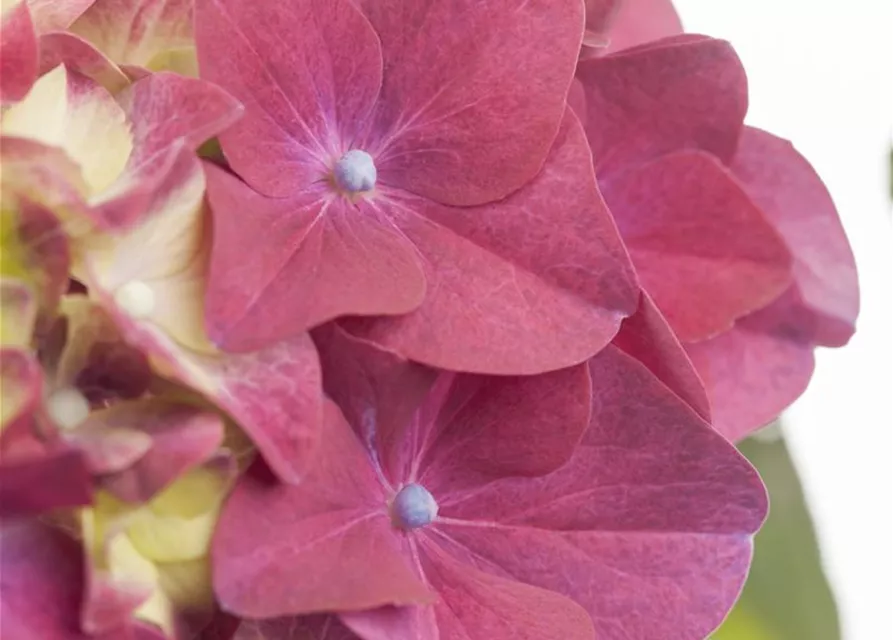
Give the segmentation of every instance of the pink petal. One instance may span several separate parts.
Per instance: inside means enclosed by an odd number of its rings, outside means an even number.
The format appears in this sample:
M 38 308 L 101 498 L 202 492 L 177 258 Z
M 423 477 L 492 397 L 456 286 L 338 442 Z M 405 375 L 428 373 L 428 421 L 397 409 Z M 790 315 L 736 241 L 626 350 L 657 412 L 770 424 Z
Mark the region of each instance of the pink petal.
M 32 288 L 23 281 L 3 274 L 0 278 L 0 321 L 0 341 L 4 347 L 28 347 L 31 343 L 38 311 L 37 302 Z
M 149 161 L 157 154 L 179 139 L 192 150 L 208 139 L 226 130 L 242 116 L 243 108 L 239 102 L 224 90 L 214 84 L 168 72 L 157 72 L 136 82 L 117 98 L 133 124 L 134 146 L 134 155 L 131 159 L 131 166 Z
M 401 535 L 390 523 L 384 489 L 375 475 L 366 452 L 333 403 L 326 406 L 326 437 L 322 440 L 313 469 L 299 486 L 275 485 L 251 472 L 243 477 L 224 507 L 213 542 L 214 590 L 224 610 L 254 618 L 332 610 L 368 608 L 390 603 L 407 603 L 429 600 L 429 593 L 410 566 Z
M 695 410 L 699 416 L 709 422 L 711 414 L 710 404 L 703 383 L 676 336 L 647 293 L 642 292 L 639 308 L 636 313 L 625 320 L 612 344 L 645 365 L 655 376 Z
M 417 438 L 427 446 L 417 454 L 423 461 L 419 466 L 419 482 L 440 499 L 509 476 L 541 476 L 558 469 L 570 459 L 589 423 L 591 384 L 586 365 L 578 366 L 533 377 L 493 377 L 473 379 L 469 376 L 457 376 L 435 424 Z
M 376 452 L 373 461 L 392 484 L 397 484 L 407 477 L 417 452 L 410 444 L 409 430 L 422 426 L 412 421 L 439 375 L 433 370 L 377 348 L 371 344 L 349 335 L 336 325 L 330 324 L 313 331 L 313 337 L 319 351 L 325 393 L 339 405 L 347 421 L 370 452 Z M 449 376 L 440 376 L 441 380 Z
M 87 567 L 88 575 L 81 605 L 81 627 L 88 635 L 105 634 L 113 634 L 128 626 L 133 619 L 134 612 L 152 593 L 151 587 L 142 584 L 126 582 L 120 579 L 116 580 L 110 576 L 92 567 Z
M 529 1 L 525 0 L 458 0 L 446 3 L 433 0 L 363 0 L 361 5 L 380 38 L 385 72 L 370 131 L 359 146 L 370 151 L 378 163 L 380 181 L 449 205 L 476 205 L 500 199 L 523 186 L 540 171 L 561 123 L 567 94 L 581 43 L 583 20 L 580 0 Z
M 214 217 L 214 232 L 206 307 L 206 321 L 211 339 L 230 351 L 252 350 L 345 314 L 402 314 L 416 308 L 424 297 L 425 283 L 417 251 L 389 221 L 363 200 L 354 205 L 312 190 L 287 199 L 266 198 L 217 166 L 205 164 L 209 198 Z
M 600 180 L 629 166 L 646 162 L 668 152 L 686 148 L 702 149 L 724 160 L 732 159 L 747 107 L 747 88 L 744 70 L 728 42 L 698 36 L 674 38 L 601 58 L 581 61 L 576 76 L 582 83 L 586 94 L 587 114 L 581 115 L 591 147 Z
M 55 310 L 61 297 L 67 289 L 70 260 L 69 243 L 59 219 L 45 206 L 27 197 L 17 197 L 14 193 L 9 195 L 15 210 L 4 211 L 4 217 L 8 215 L 14 221 L 8 230 L 12 236 L 7 241 L 22 251 L 22 266 L 26 271 L 38 297 L 40 314 L 38 330 L 45 330 L 48 319 Z M 16 256 L 10 256 L 10 260 L 16 260 Z
M 35 521 L 4 525 L 0 533 L 0 545 L 3 551 L 0 575 L 0 617 L 3 621 L 4 635 L 11 638 L 50 640 L 129 640 L 128 630 L 117 630 L 113 633 L 91 636 L 79 632 L 79 608 L 84 577 L 81 551 L 77 543 L 60 531 Z
M 345 626 L 333 615 L 315 615 L 311 616 L 280 618 L 268 620 L 242 620 L 232 640 L 355 640 L 359 638 Z
M 91 477 L 85 460 L 80 452 L 72 449 L 55 449 L 44 454 L 12 457 L 4 454 L 0 470 L 0 518 L 14 518 L 43 513 L 54 509 L 88 505 L 92 498 Z
M 793 273 L 803 304 L 815 316 L 815 342 L 829 346 L 843 346 L 852 335 L 859 308 L 859 291 L 854 258 L 833 202 L 821 179 L 803 156 L 787 141 L 755 128 L 746 127 L 730 168 L 743 183 L 746 190 L 785 240 L 794 258 Z
M 4 12 L 0 26 L 0 99 L 0 103 L 5 104 L 23 99 L 37 78 L 39 59 L 37 37 L 31 13 L 25 0 L 21 0 Z
M 187 405 L 152 399 L 120 403 L 110 408 L 92 413 L 79 430 L 101 429 L 115 431 L 128 430 L 145 436 L 149 442 L 144 453 L 129 467 L 112 470 L 120 472 L 104 479 L 103 486 L 116 496 L 129 502 L 139 503 L 146 502 L 184 473 L 210 459 L 223 441 L 223 422 L 217 414 Z
M 670 628 L 678 638 L 703 637 L 721 622 L 740 591 L 749 564 L 752 534 L 760 527 L 767 508 L 765 491 L 755 471 L 724 439 L 656 379 L 644 366 L 611 346 L 589 362 L 594 388 L 591 426 L 571 461 L 550 475 L 536 479 L 506 478 L 458 499 L 441 501 L 439 519 L 429 537 L 487 570 L 572 597 L 589 611 L 599 638 L 663 638 Z
M 152 447 L 152 439 L 149 435 L 128 428 L 104 428 L 100 421 L 94 421 L 94 426 L 88 427 L 86 422 L 81 424 L 69 434 L 63 434 L 65 441 L 71 446 L 82 452 L 92 473 L 96 475 L 119 472 L 134 464 L 138 460 Z
M 42 370 L 35 356 L 26 348 L 9 347 L 3 346 L 0 350 L 0 396 L 2 400 L 0 407 L 0 417 L 3 431 L 1 433 L 5 437 L 10 433 L 18 433 L 27 428 L 40 400 L 43 386 Z
M 624 0 L 611 25 L 608 52 L 624 49 L 682 33 L 683 29 L 679 16 L 670 0 Z
M 583 39 L 583 45 L 580 55 L 582 59 L 598 55 L 603 52 L 609 42 L 607 34 L 620 8 L 626 4 L 623 0 L 585 0 L 586 20 L 586 28 Z
M 68 29 L 93 3 L 104 4 L 110 4 L 109 0 L 62 0 L 26 0 L 32 13 L 38 32 L 42 34 L 51 31 Z
M 106 55 L 121 65 L 132 65 L 142 67 L 152 66 L 158 54 L 194 46 L 192 31 L 193 0 L 97 0 L 71 27 L 71 32 L 91 42 Z
M 615 216 L 642 282 L 682 342 L 708 338 L 730 328 L 736 319 L 771 302 L 791 283 L 790 255 L 783 241 L 739 185 L 718 161 L 703 152 L 685 151 L 668 155 L 611 179 L 604 186 L 605 197 Z
M 812 375 L 814 367 L 813 344 L 815 317 L 805 309 L 796 289 L 792 288 L 771 305 L 738 321 L 733 329 L 707 341 L 684 345 L 705 384 L 713 409 L 714 427 L 733 442 L 739 440 L 772 421 L 804 391 Z
M 60 64 L 64 64 L 99 83 L 111 93 L 117 93 L 129 84 L 129 79 L 116 64 L 83 38 L 68 32 L 49 32 L 40 37 L 40 70 L 42 75 Z
M 298 193 L 324 177 L 330 165 L 344 153 L 371 109 L 381 86 L 382 65 L 380 44 L 369 23 L 350 0 L 299 0 L 286 3 L 249 3 L 238 0 L 196 0 L 195 25 L 201 76 L 222 86 L 246 106 L 246 117 L 220 137 L 229 165 L 255 189 L 267 195 L 282 196 Z
M 425 545 L 421 557 L 426 576 L 440 595 L 438 602 L 425 612 L 414 612 L 407 608 L 387 611 L 384 615 L 379 611 L 351 613 L 344 616 L 345 621 L 366 640 L 380 640 L 420 638 L 461 638 L 469 640 L 595 640 L 593 625 L 585 610 L 571 600 L 554 592 L 480 571 L 460 562 L 434 545 Z
M 321 426 L 319 367 L 315 349 L 308 335 L 304 334 L 257 352 L 242 354 L 202 354 L 188 350 L 176 343 L 161 330 L 138 323 L 118 309 L 107 293 L 102 293 L 102 304 L 113 317 L 129 342 L 155 357 L 157 363 L 168 375 L 197 390 L 234 418 L 250 437 L 274 472 L 284 481 L 294 483 L 299 482 L 313 458 Z
M 441 368 L 495 374 L 537 373 L 576 364 L 597 352 L 615 335 L 621 319 L 635 311 L 638 287 L 613 222 L 593 181 L 583 133 L 570 110 L 544 170 L 524 188 L 500 203 L 474 208 L 452 208 L 390 190 L 382 196 L 383 207 L 423 256 L 429 290 L 419 310 L 395 318 L 353 319 L 344 323 L 345 328 L 405 357 Z

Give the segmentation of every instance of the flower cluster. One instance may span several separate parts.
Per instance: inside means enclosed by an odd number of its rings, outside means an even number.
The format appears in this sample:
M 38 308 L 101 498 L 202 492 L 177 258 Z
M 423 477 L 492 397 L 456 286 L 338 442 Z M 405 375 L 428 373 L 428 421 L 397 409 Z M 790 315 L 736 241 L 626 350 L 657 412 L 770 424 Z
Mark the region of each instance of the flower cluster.
M 2 414 L 0 418 L 0 614 L 4 637 L 17 639 L 518 640 L 698 639 L 710 634 L 731 608 L 748 572 L 752 540 L 768 510 L 763 484 L 732 443 L 774 419 L 806 387 L 816 345 L 842 346 L 853 332 L 859 301 L 853 259 L 830 198 L 810 165 L 785 141 L 744 124 L 748 94 L 744 71 L 728 42 L 684 33 L 668 1 L 635 0 L 4 0 L 2 18 L 0 275 Z

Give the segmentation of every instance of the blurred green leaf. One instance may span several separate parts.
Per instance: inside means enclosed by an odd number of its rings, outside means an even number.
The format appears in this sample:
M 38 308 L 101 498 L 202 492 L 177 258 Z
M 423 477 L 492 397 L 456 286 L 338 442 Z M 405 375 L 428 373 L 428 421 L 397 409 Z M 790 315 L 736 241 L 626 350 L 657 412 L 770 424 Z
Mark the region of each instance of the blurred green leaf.
M 711 636 L 712 640 L 840 640 L 838 615 L 832 594 L 820 564 L 820 557 L 813 525 L 803 495 L 801 485 L 784 441 L 780 437 L 771 441 L 765 438 L 751 438 L 740 445 L 741 451 L 759 470 L 769 490 L 771 509 L 767 522 L 755 540 L 755 554 L 751 572 L 740 600 L 724 624 Z

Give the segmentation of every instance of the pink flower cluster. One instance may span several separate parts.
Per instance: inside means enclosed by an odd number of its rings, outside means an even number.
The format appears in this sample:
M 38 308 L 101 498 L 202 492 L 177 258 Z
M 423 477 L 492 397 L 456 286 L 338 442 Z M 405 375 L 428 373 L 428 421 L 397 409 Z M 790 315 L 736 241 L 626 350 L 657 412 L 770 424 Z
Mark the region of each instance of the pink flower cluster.
M 770 422 L 803 391 L 812 373 L 815 346 L 843 346 L 854 331 L 859 298 L 854 261 L 832 202 L 817 174 L 790 143 L 746 124 L 746 75 L 729 42 L 685 33 L 667 0 L 12 0 L 4 2 L 0 38 L 0 187 L 0 353 L 0 626 L 10 640 L 250 640 L 698 640 L 719 626 L 740 593 L 768 502 L 761 480 L 732 444 Z

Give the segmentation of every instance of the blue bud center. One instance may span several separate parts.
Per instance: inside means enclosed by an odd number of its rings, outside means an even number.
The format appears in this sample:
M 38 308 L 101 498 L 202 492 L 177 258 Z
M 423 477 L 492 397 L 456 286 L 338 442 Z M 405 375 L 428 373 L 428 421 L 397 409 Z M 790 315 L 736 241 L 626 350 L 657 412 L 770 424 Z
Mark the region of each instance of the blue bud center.
M 340 189 L 353 194 L 371 190 L 375 185 L 377 177 L 377 171 L 372 156 L 363 150 L 355 149 L 347 152 L 338 160 L 334 167 L 333 173 L 335 182 Z
M 437 515 L 438 506 L 432 495 L 421 485 L 413 483 L 405 486 L 398 492 L 393 501 L 391 508 L 392 520 L 397 527 L 406 530 L 416 529 L 430 524 Z

